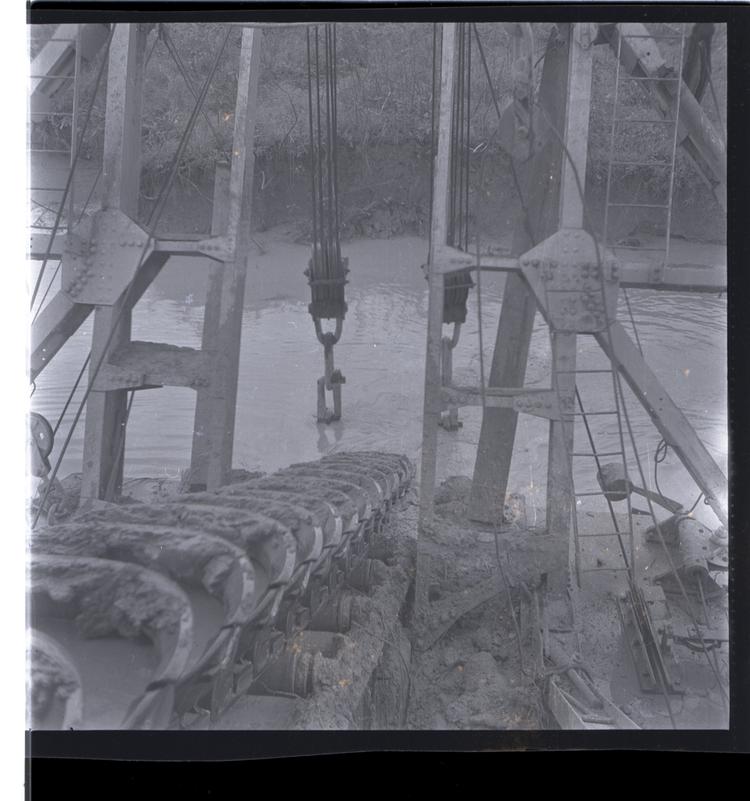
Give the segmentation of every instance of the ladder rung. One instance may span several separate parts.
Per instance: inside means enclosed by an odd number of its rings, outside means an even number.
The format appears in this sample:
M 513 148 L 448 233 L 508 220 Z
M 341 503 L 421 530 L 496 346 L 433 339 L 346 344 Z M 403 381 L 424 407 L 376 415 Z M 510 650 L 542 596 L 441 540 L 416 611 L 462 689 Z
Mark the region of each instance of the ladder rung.
M 49 149 L 29 148 L 29 152 L 38 153 L 47 153 L 70 154 L 72 150 L 68 149 Z
M 581 719 L 583 722 L 591 725 L 595 725 L 604 727 L 613 728 L 615 724 L 614 720 L 610 718 L 587 716 L 582 716 Z
M 60 192 L 64 192 L 66 188 L 62 187 L 30 187 L 28 191 L 39 191 Z
M 605 373 L 609 374 L 613 373 L 611 369 L 580 369 L 576 370 L 556 370 L 555 372 L 558 374 L 575 374 L 579 373 L 588 374 L 601 374 Z
M 631 118 L 616 118 L 612 121 L 616 123 L 637 124 L 665 124 L 674 125 L 677 121 L 673 119 L 653 119 Z
M 30 32 L 29 38 L 36 41 L 44 40 L 45 43 L 50 42 L 73 42 L 77 41 L 76 38 L 64 38 L 60 37 L 56 38 L 45 38 L 43 34 L 39 34 L 35 36 Z
M 619 413 L 616 411 L 600 411 L 588 412 L 588 411 L 584 413 L 582 412 L 577 412 L 569 413 L 568 417 L 569 416 L 580 416 L 584 417 L 595 416 L 612 415 L 616 415 Z
M 600 453 L 588 452 L 575 452 L 571 453 L 571 456 L 576 457 L 591 457 L 596 458 L 603 457 L 618 456 L 622 456 L 624 453 L 617 451 L 619 452 L 604 452 Z
M 612 537 L 632 536 L 632 532 L 628 531 L 621 532 L 606 532 L 586 534 L 578 534 L 578 539 L 585 538 Z
M 611 494 L 618 494 L 616 493 L 606 493 L 602 491 L 592 491 L 588 492 L 581 492 L 573 493 L 575 497 L 586 497 L 601 496 L 605 496 Z
M 599 567 L 595 568 L 586 568 L 581 570 L 582 573 L 597 572 L 605 571 L 610 572 L 629 572 L 629 569 L 625 567 Z
M 555 293 L 560 294 L 569 294 L 576 291 L 575 289 L 565 288 L 561 289 L 552 288 L 544 290 L 547 294 L 551 294 Z M 612 205 L 614 204 L 610 204 L 610 206 Z
M 675 83 L 682 79 L 679 78 L 658 78 L 654 77 L 634 76 L 621 76 L 619 81 L 647 81 L 662 82 Z
M 683 34 L 633 34 L 619 33 L 619 30 L 617 35 L 624 39 L 651 39 L 658 40 L 681 39 L 683 38 Z
M 34 75 L 28 76 L 32 79 L 44 80 L 45 79 L 53 79 L 57 80 L 68 79 L 73 79 L 75 76 L 72 74 L 44 74 L 40 75 Z
M 608 205 L 611 207 L 625 207 L 644 208 L 665 209 L 669 209 L 669 204 L 656 204 L 634 203 L 609 203 Z
M 666 248 L 664 247 L 649 247 L 637 246 L 614 244 L 616 245 L 610 245 L 608 246 L 617 249 L 621 249 L 638 251 L 651 252 L 665 252 Z
M 632 160 L 613 160 L 609 163 L 614 166 L 633 166 L 656 167 L 671 168 L 671 164 L 664 162 L 647 162 Z

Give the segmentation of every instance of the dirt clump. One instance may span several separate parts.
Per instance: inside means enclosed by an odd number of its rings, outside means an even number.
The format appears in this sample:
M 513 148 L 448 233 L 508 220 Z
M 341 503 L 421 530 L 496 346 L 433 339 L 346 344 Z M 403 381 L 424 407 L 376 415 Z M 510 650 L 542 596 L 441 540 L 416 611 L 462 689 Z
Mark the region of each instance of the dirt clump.
M 419 548 L 429 558 L 428 601 L 423 617 L 428 634 L 427 641 L 413 651 L 409 727 L 429 729 L 533 729 L 542 727 L 541 694 L 532 669 L 528 638 L 522 629 L 520 610 L 524 584 L 531 586 L 555 564 L 566 564 L 558 546 L 544 532 L 529 529 L 509 508 L 505 519 L 495 527 L 482 526 L 467 520 L 472 480 L 459 475 L 446 479 L 435 493 L 436 521 L 425 536 L 420 537 Z

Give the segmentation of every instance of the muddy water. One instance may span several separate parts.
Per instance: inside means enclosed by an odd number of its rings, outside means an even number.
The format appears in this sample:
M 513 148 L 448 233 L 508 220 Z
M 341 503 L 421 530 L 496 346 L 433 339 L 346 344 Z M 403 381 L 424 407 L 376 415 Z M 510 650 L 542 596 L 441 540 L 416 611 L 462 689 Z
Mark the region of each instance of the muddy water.
M 315 422 L 316 382 L 323 369 L 322 349 L 317 342 L 307 308 L 309 291 L 302 273 L 309 257 L 308 247 L 289 243 L 278 233 L 256 235 L 260 247 L 250 259 L 243 325 L 234 457 L 234 466 L 272 471 L 294 461 L 316 458 L 334 449 L 372 448 L 402 451 L 419 460 L 426 318 L 426 285 L 420 267 L 426 256 L 425 240 L 410 238 L 349 242 L 342 247 L 351 267 L 347 312 L 341 343 L 336 347 L 336 365 L 345 374 L 343 420 L 335 425 L 319 426 Z M 631 291 L 630 299 L 645 357 L 722 468 L 727 470 L 726 351 L 726 299 L 715 296 Z M 126 451 L 126 476 L 179 476 L 189 465 L 195 396 L 190 389 L 167 388 L 137 393 L 131 414 Z M 198 347 L 200 342 L 207 261 L 177 257 L 168 264 L 138 306 L 133 316 L 133 338 Z M 88 321 L 40 376 L 32 404 L 55 423 L 88 349 L 92 321 Z M 522 416 L 509 489 L 525 493 L 533 506 L 543 506 L 546 477 L 546 422 Z M 440 432 L 439 476 L 472 473 L 481 416 L 479 408 L 460 412 L 463 426 L 457 433 Z M 455 380 L 461 383 L 478 383 L 480 370 L 475 290 L 455 357 Z M 482 288 L 484 363 L 488 374 L 503 289 L 503 276 L 484 276 Z M 653 454 L 660 437 L 633 397 L 627 405 L 650 486 L 653 482 Z M 660 467 L 659 482 L 663 491 L 690 505 L 699 492 L 671 453 Z M 526 383 L 540 387 L 549 383 L 549 341 L 546 327 L 538 316 Z M 611 384 L 601 380 L 581 383 L 583 402 L 590 409 L 612 408 Z M 78 424 L 60 474 L 80 471 L 83 427 Z M 618 450 L 617 426 L 611 421 L 593 428 L 598 450 Z M 579 366 L 594 367 L 605 364 L 592 339 L 580 338 Z M 575 467 L 579 492 L 594 486 L 592 465 L 584 460 Z M 60 443 L 76 411 L 73 403 L 61 427 Z M 629 328 L 627 310 L 621 303 L 620 316 Z

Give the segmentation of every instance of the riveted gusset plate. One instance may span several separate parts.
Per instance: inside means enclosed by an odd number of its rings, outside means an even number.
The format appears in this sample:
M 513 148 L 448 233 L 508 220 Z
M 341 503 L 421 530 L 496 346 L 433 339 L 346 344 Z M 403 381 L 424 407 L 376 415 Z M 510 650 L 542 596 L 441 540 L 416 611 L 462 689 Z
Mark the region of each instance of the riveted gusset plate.
M 82 222 L 66 240 L 62 261 L 62 290 L 76 303 L 103 305 L 114 305 L 135 276 L 138 266 L 143 263 L 153 248 L 148 235 L 140 226 L 118 209 L 109 209 L 98 212 Z
M 598 255 L 594 241 L 590 234 L 580 229 L 561 229 L 520 257 L 520 264 L 542 307 L 553 330 L 560 333 L 594 333 L 604 330 L 616 319 L 618 284 L 618 269 L 611 255 L 600 246 Z

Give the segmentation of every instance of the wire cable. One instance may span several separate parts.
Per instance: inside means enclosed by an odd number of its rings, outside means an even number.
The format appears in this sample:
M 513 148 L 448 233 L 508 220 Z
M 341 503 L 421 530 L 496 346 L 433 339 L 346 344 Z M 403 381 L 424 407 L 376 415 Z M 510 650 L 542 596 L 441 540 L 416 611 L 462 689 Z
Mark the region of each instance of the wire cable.
M 199 97 L 194 85 L 192 80 L 187 73 L 186 68 L 168 30 L 164 24 L 161 24 L 160 31 L 169 54 L 176 65 L 187 87 L 195 100 Z M 216 141 L 218 149 L 225 157 L 229 155 L 227 146 L 222 140 L 218 132 L 212 123 L 205 109 L 202 109 L 202 114 Z
M 538 244 L 532 228 L 529 211 L 523 195 L 512 155 L 508 153 L 514 187 L 522 207 L 524 218 L 523 223 L 529 240 L 532 245 Z M 479 34 L 476 23 L 471 23 L 473 28 L 474 33 L 483 67 L 487 80 L 493 103 L 500 123 L 502 120 L 502 114 L 496 94 Z

